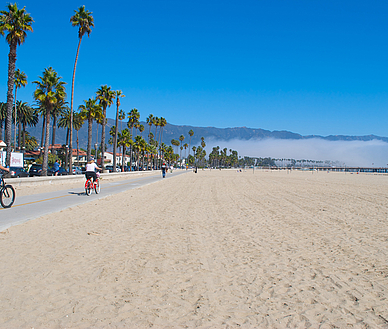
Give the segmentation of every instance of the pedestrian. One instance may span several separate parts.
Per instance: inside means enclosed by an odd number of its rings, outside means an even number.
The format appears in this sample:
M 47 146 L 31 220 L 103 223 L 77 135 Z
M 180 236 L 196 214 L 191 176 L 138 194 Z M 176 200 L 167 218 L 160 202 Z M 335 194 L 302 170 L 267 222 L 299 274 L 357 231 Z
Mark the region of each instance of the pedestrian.
M 162 173 L 162 177 L 165 178 L 167 169 L 166 163 L 165 165 L 164 161 L 161 167 Z
M 57 176 L 59 172 L 60 164 L 58 159 L 57 158 L 53 166 L 53 170 L 56 177 Z

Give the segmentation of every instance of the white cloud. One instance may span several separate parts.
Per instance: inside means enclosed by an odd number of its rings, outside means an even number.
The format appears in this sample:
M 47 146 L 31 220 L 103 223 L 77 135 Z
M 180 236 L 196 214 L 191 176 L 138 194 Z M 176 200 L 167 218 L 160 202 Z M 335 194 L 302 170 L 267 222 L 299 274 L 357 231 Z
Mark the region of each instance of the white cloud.
M 322 139 L 314 138 L 316 139 L 303 139 L 299 140 L 285 139 L 240 140 L 221 141 L 211 140 L 206 141 L 207 145 L 206 149 L 208 155 L 214 146 L 220 146 L 221 149 L 225 148 L 230 149 L 237 150 L 240 156 L 261 157 L 302 159 L 315 160 L 328 160 L 344 163 L 348 166 L 373 167 L 386 167 L 388 163 L 388 143 L 379 140 L 365 141 L 329 141 Z

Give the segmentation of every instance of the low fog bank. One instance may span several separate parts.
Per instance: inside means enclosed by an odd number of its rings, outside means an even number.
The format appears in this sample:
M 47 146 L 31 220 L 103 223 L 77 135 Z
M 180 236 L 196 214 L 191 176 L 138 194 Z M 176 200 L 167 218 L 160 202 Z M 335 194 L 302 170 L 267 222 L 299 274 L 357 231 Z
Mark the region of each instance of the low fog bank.
M 225 141 L 210 139 L 206 141 L 206 151 L 208 155 L 211 152 L 213 147 L 218 146 L 222 149 L 226 147 L 229 155 L 229 149 L 238 151 L 239 156 L 259 157 L 284 158 L 315 160 L 317 161 L 322 160 L 338 161 L 341 165 L 363 167 L 386 167 L 388 163 L 388 143 L 379 140 L 365 141 L 331 141 L 316 138 L 312 139 L 304 139 L 300 140 L 284 139 L 241 140 L 235 140 Z

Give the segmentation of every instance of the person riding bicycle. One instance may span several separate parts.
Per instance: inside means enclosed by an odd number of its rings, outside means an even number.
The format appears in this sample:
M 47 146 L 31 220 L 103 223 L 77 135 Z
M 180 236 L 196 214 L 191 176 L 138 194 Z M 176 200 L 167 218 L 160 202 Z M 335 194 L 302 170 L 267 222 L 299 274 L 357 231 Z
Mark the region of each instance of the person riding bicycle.
M 85 175 L 86 179 L 93 178 L 93 182 L 94 182 L 98 179 L 97 178 L 96 170 L 100 170 L 102 169 L 98 167 L 94 161 L 94 157 L 93 159 L 92 157 L 86 165 L 86 170 Z
M 9 172 L 9 169 L 5 167 L 4 168 L 1 164 L 0 166 L 0 170 L 3 170 Z

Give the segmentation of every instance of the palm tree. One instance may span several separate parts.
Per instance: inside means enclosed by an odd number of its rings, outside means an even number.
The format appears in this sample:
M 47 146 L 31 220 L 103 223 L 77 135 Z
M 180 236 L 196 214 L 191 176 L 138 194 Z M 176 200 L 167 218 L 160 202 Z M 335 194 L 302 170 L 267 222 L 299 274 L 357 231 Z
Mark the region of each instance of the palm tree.
M 139 136 L 136 136 L 133 147 L 136 152 L 137 150 L 137 171 L 140 171 L 140 157 L 142 153 L 145 149 L 146 143 L 142 136 L 138 135 Z
M 183 146 L 185 150 L 185 157 L 187 160 L 187 155 L 186 150 L 189 146 L 186 142 Z
M 16 150 L 16 129 L 17 123 L 16 123 L 18 115 L 17 114 L 17 89 L 23 87 L 25 87 L 27 84 L 27 77 L 25 73 L 20 71 L 20 69 L 17 69 L 15 72 L 14 82 L 15 86 L 15 111 L 14 115 L 15 119 L 14 130 L 14 147 Z M 19 141 L 19 148 L 20 146 L 20 139 Z M 19 132 L 20 130 L 20 125 L 19 127 Z
M 127 125 L 131 130 L 131 136 L 133 136 L 133 129 L 139 121 L 140 117 L 140 115 L 139 111 L 135 108 L 133 108 L 128 114 L 128 121 Z M 130 161 L 131 163 L 130 170 L 132 170 L 132 157 L 133 149 L 132 151 L 132 146 L 131 144 L 130 153 Z
M 105 141 L 105 137 L 106 115 L 106 111 L 107 107 L 110 107 L 113 103 L 115 95 L 115 92 L 111 90 L 111 87 L 106 86 L 102 86 L 98 89 L 96 93 L 97 97 L 96 97 L 99 101 L 100 106 L 101 106 L 103 111 L 102 114 L 102 125 L 101 146 L 101 168 L 104 169 L 104 163 Z
M 65 82 L 59 80 L 62 78 L 56 74 L 58 73 L 51 68 L 53 67 L 48 67 L 50 68 L 44 70 L 43 75 L 44 76 L 40 77 L 40 81 L 33 81 L 38 86 L 34 93 L 34 98 L 38 101 L 45 107 L 46 111 L 46 119 L 45 123 L 46 127 L 46 135 L 43 160 L 42 171 L 42 175 L 47 176 L 48 162 L 49 132 L 49 125 L 52 108 L 65 99 L 66 95 L 65 88 L 64 86 Z
M 171 142 L 172 145 L 175 146 L 179 147 L 180 143 L 179 140 L 172 139 Z
M 163 132 L 163 128 L 166 126 L 167 122 L 165 118 L 161 117 L 159 120 L 160 131 L 159 135 L 160 133 L 160 140 L 159 145 L 162 145 L 163 141 L 162 142 Z M 161 156 L 161 148 L 160 150 L 160 158 Z
M 206 145 L 205 140 L 204 142 L 204 137 L 201 137 L 201 147 L 204 149 Z
M 79 54 L 80 47 L 82 38 L 86 32 L 89 38 L 91 32 L 91 28 L 94 27 L 94 19 L 91 12 L 85 10 L 85 6 L 81 6 L 78 10 L 79 11 L 75 10 L 75 13 L 70 19 L 71 24 L 78 27 L 78 33 L 79 41 L 77 49 L 75 62 L 73 72 L 72 83 L 71 96 L 70 119 L 70 138 L 69 149 L 70 153 L 69 164 L 69 168 L 72 168 L 72 140 L 73 118 L 73 109 L 74 89 L 74 85 L 76 68 Z
M 116 158 L 117 142 L 118 130 L 119 112 L 120 101 L 120 97 L 125 97 L 121 90 L 117 90 L 115 93 L 116 97 L 116 104 L 117 106 L 116 113 L 115 132 L 113 142 L 113 172 L 116 172 Z
M 195 147 L 197 146 L 193 146 L 192 148 L 193 152 L 193 156 L 195 157 L 195 153 L 197 148 Z
M 194 134 L 194 132 L 191 128 L 190 131 L 188 133 L 190 137 L 189 140 L 189 153 L 190 155 L 191 140 L 191 139 Z
M 119 112 L 120 129 L 121 132 L 122 128 L 122 119 L 123 121 L 126 117 L 126 114 L 124 110 L 120 109 Z
M 133 142 L 132 140 L 132 136 L 129 130 L 130 129 L 125 128 L 125 129 L 118 133 L 118 145 L 121 146 L 122 146 L 122 172 L 124 172 L 124 166 L 125 152 L 127 147 L 131 146 Z M 130 168 L 132 165 L 133 164 L 130 164 Z
M 97 101 L 98 100 L 89 98 L 88 101 L 84 100 L 85 105 L 80 105 L 79 108 L 81 115 L 82 119 L 88 121 L 88 134 L 87 155 L 87 159 L 89 160 L 91 156 L 92 140 L 92 126 L 93 120 L 97 120 L 98 118 L 102 117 L 102 112 L 101 107 L 98 103 L 97 105 Z
M 26 130 L 25 135 L 25 142 L 24 146 L 26 150 L 31 151 L 35 149 L 38 145 L 38 143 L 35 137 L 34 136 L 30 136 L 30 135 Z
M 150 144 L 151 130 L 153 123 L 153 118 L 154 118 L 153 114 L 149 114 L 149 115 L 146 120 L 146 121 L 149 126 L 149 135 L 148 133 L 149 142 Z
M 185 138 L 184 135 L 180 135 L 179 139 L 180 143 L 180 161 L 182 166 L 182 158 L 181 154 L 182 148 L 183 150 L 182 144 Z
M 10 49 L 8 57 L 7 103 L 6 130 L 6 136 L 5 141 L 7 145 L 6 165 L 10 167 L 11 153 L 11 137 L 12 115 L 12 109 L 14 101 L 13 98 L 13 91 L 15 74 L 16 54 L 17 46 L 23 44 L 27 35 L 27 31 L 33 31 L 31 25 L 33 21 L 32 17 L 26 12 L 25 7 L 19 10 L 16 3 L 14 4 L 8 4 L 8 11 L 0 11 L 0 34 L 4 35 L 5 31 L 9 32 L 6 37 Z

